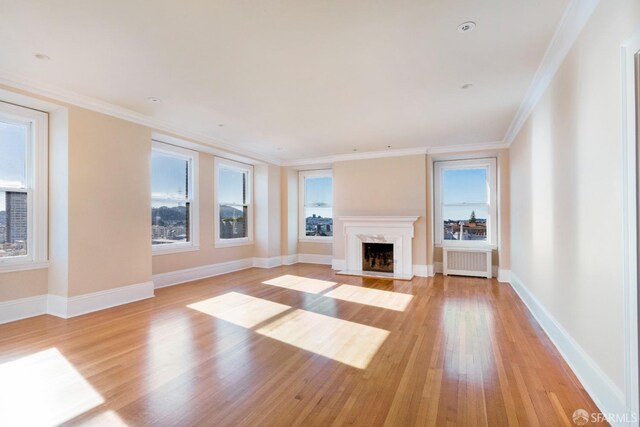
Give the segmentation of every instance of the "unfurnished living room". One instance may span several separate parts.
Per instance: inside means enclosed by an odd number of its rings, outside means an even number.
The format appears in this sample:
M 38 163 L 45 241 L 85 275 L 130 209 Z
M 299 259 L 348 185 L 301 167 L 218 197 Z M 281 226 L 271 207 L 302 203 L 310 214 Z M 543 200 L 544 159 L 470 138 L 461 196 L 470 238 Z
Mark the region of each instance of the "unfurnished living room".
M 638 330 L 638 99 L 640 95 L 640 0 L 263 0 L 0 0 L 0 426 L 509 426 L 640 426 Z

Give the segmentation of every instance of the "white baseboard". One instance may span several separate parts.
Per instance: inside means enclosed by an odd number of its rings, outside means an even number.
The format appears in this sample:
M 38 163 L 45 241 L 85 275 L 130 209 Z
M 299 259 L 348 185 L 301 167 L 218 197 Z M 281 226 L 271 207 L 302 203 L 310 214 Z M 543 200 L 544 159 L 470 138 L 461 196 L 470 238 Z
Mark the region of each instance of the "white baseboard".
M 412 267 L 413 273 L 415 276 L 422 277 L 430 277 L 429 272 L 429 267 L 433 267 L 428 265 L 414 264 Z
M 553 343 L 600 410 L 604 414 L 623 414 L 627 413 L 623 391 L 617 387 L 588 354 L 555 319 L 553 316 L 518 278 L 512 271 L 510 281 L 512 287 L 524 303 Z
M 509 283 L 511 283 L 511 274 L 510 270 L 506 270 L 498 268 L 498 272 L 497 277 L 498 282 Z
M 292 265 L 297 263 L 298 261 L 298 254 L 293 254 L 291 255 L 283 255 L 282 258 L 282 264 L 285 265 Z
M 153 275 L 153 282 L 156 289 L 196 280 L 215 276 L 245 269 L 253 267 L 254 263 L 253 258 L 245 258 L 243 259 L 197 267 Z
M 1 302 L 0 303 L 0 324 L 15 321 L 48 313 L 47 312 L 47 294 Z
M 67 298 L 55 295 L 49 295 L 47 305 L 49 314 L 64 318 L 68 318 L 117 306 L 153 297 L 154 295 L 154 287 L 152 281 L 91 293 Z
M 346 260 L 340 259 L 332 259 L 331 264 L 333 270 L 346 270 Z
M 276 267 L 282 265 L 282 260 L 283 262 L 282 256 L 278 256 L 274 257 L 268 258 L 263 258 L 253 257 L 253 267 L 264 268 L 271 268 Z
M 332 265 L 332 255 L 304 254 L 298 254 L 297 259 L 299 263 L 321 264 L 324 265 Z

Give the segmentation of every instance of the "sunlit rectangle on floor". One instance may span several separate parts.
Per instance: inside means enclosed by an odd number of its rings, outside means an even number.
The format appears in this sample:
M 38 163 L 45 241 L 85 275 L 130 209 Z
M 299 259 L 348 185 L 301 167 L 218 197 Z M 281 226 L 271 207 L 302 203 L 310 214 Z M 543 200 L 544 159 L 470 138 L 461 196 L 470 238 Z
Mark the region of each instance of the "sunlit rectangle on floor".
M 338 283 L 323 280 L 315 279 L 292 275 L 285 275 L 262 282 L 264 284 L 276 286 L 293 290 L 316 294 L 324 291 L 336 285 Z
M 0 365 L 0 426 L 54 426 L 70 420 L 102 404 L 104 400 L 56 348 L 52 348 Z
M 225 294 L 195 303 L 188 305 L 188 307 L 201 312 L 246 328 L 251 328 L 266 320 L 271 318 L 290 309 L 290 306 L 273 302 L 263 299 L 250 296 L 235 292 L 230 292 Z
M 385 330 L 302 310 L 297 309 L 260 328 L 256 332 L 263 335 L 357 368 L 365 369 L 387 337 L 389 332 Z
M 346 301 L 397 311 L 404 311 L 413 298 L 413 295 L 389 291 L 366 288 L 344 284 L 333 290 L 323 295 L 324 296 Z

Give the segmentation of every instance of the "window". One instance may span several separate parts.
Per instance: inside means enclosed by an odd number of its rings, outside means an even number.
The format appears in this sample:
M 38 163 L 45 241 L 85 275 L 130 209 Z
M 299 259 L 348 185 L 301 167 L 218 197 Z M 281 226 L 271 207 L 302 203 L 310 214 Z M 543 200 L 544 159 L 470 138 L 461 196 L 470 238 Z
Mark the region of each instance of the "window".
M 331 170 L 318 170 L 314 171 L 303 171 L 299 172 L 300 206 L 300 227 L 299 236 L 300 240 L 325 241 L 332 241 L 333 237 L 333 179 Z
M 216 216 L 218 224 L 216 228 L 216 246 L 226 246 L 252 243 L 252 197 L 251 193 L 252 173 L 252 166 L 245 164 L 221 158 L 215 158 L 215 165 L 216 186 L 215 199 Z
M 37 268 L 39 263 L 46 265 L 47 255 L 47 145 L 48 138 L 47 129 L 48 117 L 45 113 L 0 102 L 0 271 L 7 271 L 19 268 Z
M 152 246 L 154 253 L 164 253 L 198 249 L 198 220 L 197 189 L 196 184 L 198 156 L 196 152 L 175 146 L 154 141 L 152 146 L 151 163 L 151 177 L 152 197 L 151 202 Z
M 469 246 L 495 246 L 497 242 L 496 197 L 496 158 L 437 162 L 434 168 L 435 210 L 435 244 Z

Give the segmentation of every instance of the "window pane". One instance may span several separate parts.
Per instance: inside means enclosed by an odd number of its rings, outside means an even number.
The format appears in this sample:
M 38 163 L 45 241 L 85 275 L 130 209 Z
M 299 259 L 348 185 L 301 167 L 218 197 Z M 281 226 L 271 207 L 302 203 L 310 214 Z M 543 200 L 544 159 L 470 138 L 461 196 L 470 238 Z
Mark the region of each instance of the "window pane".
M 152 194 L 152 199 L 167 199 L 176 198 L 185 199 L 189 198 L 188 191 L 189 168 L 188 167 L 189 163 L 187 160 L 159 152 L 153 150 L 151 164 Z
M 219 167 L 218 198 L 220 204 L 231 205 L 242 205 L 247 204 L 247 172 L 229 168 Z
M 219 215 L 220 239 L 226 239 L 243 238 L 248 236 L 247 221 L 248 216 L 247 214 L 248 210 L 247 206 L 232 206 L 221 204 L 219 207 Z
M 190 204 L 186 202 L 179 202 L 172 200 L 164 200 L 154 199 L 152 202 L 152 244 L 155 245 L 169 244 L 189 241 L 190 232 L 189 227 L 189 212 Z
M 0 192 L 0 257 L 7 257 L 27 255 L 28 223 L 27 192 Z
M 333 236 L 333 231 L 332 208 L 328 207 L 308 207 L 304 209 L 305 219 L 305 236 Z
M 460 206 L 443 206 L 443 212 L 444 240 L 466 240 L 487 241 L 487 229 L 486 225 L 488 209 L 487 205 Z
M 487 203 L 488 199 L 487 176 L 487 170 L 484 168 L 476 169 L 452 169 L 443 171 L 443 204 L 470 203 Z
M 305 197 L 304 205 L 308 207 L 328 207 L 332 206 L 333 195 L 332 186 L 332 177 L 320 177 L 316 178 L 310 177 L 304 179 L 305 187 L 304 191 Z
M 27 126 L 8 123 L 0 122 L 0 187 L 26 188 L 26 158 L 27 136 Z

